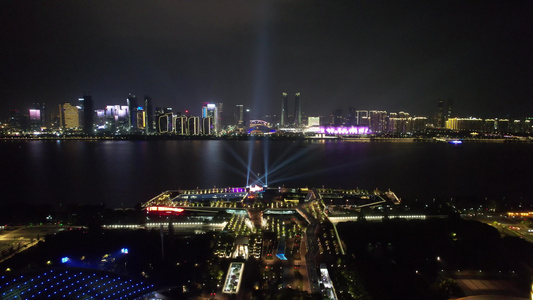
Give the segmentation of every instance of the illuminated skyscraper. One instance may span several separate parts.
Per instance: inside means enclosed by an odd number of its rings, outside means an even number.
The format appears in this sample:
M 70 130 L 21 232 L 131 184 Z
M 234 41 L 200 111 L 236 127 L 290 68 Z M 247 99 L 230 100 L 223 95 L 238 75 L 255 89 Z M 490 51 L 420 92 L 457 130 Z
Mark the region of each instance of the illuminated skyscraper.
M 223 110 L 223 103 L 212 103 L 204 102 L 202 105 L 202 118 L 211 118 L 212 120 L 211 130 L 209 134 L 215 134 L 219 133 L 221 129 L 222 121 L 221 115 Z M 203 134 L 207 134 L 205 129 Z
M 483 129 L 483 120 L 481 119 L 475 118 L 469 117 L 471 118 L 450 118 L 446 120 L 446 129 L 456 130 L 469 131 L 482 131 Z
M 29 114 L 30 128 L 33 130 L 40 130 L 41 127 L 46 126 L 44 125 L 45 107 L 43 102 L 43 104 L 39 103 L 34 103 L 29 110 Z
M 108 130 L 115 133 L 119 132 L 121 133 L 125 133 L 129 132 L 129 119 L 128 106 L 112 105 L 108 105 L 105 110 L 106 126 Z
M 369 127 L 371 131 L 376 133 L 386 131 L 387 127 L 387 112 L 385 111 L 378 111 L 372 110 L 374 111 L 369 111 L 369 115 L 370 123 Z
M 212 135 L 213 133 L 213 119 L 212 117 L 208 117 L 206 118 L 202 118 L 202 133 L 205 135 Z
M 300 97 L 300 93 L 296 93 L 295 96 L 295 115 L 294 124 L 298 127 L 302 125 L 301 120 L 301 108 Z
M 78 129 L 80 125 L 79 118 L 79 112 L 77 107 L 72 105 L 69 103 L 59 104 L 60 126 L 63 130 L 65 130 Z
M 282 93 L 282 102 L 281 115 L 280 126 L 283 127 L 288 123 L 288 106 L 287 93 Z
M 128 97 L 127 96 L 128 116 L 128 124 L 130 131 L 135 131 L 136 125 L 138 104 L 136 96 L 130 93 Z
M 153 131 L 154 116 L 154 112 L 152 104 L 152 99 L 151 97 L 147 95 L 144 99 L 145 122 L 146 124 L 145 129 L 145 133 L 148 134 L 152 133 L 154 130 Z
M 174 126 L 173 117 L 174 115 L 172 111 L 172 108 L 166 108 L 156 107 L 155 110 L 155 117 L 157 125 L 156 129 L 158 133 L 164 133 L 173 132 L 173 124 Z
M 242 105 L 236 105 L 235 112 L 235 123 L 238 127 L 242 127 L 244 123 L 244 106 Z
M 438 100 L 437 105 L 436 125 L 436 127 L 440 127 L 441 128 L 445 126 L 444 113 L 444 100 Z
M 176 116 L 174 119 L 174 132 L 179 135 L 186 135 L 187 133 L 187 118 L 189 117 L 183 116 Z
M 194 117 L 189 117 L 187 120 L 187 134 L 190 135 L 199 135 L 200 133 L 200 118 L 198 117 L 196 117 L 192 116 Z
M 368 111 L 369 110 L 356 110 L 355 113 L 355 117 L 356 125 L 363 126 L 369 126 L 369 121 L 368 116 L 369 118 Z
M 426 129 L 428 121 L 427 117 L 413 117 L 412 120 L 412 131 L 415 132 L 424 132 Z
M 250 125 L 251 114 L 250 109 L 245 109 L 243 117 L 243 122 L 244 128 L 248 128 Z
M 139 107 L 137 110 L 136 115 L 136 129 L 143 130 L 146 128 L 146 113 L 144 109 L 141 108 L 143 107 Z

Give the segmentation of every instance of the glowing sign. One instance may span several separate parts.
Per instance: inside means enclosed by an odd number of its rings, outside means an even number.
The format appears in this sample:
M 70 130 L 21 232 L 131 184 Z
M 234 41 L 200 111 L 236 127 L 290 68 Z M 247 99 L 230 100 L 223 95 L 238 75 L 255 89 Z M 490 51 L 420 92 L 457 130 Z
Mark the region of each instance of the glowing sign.
M 128 254 L 129 252 L 128 248 L 122 248 L 121 251 L 122 254 Z
M 216 106 L 215 104 L 210 103 L 208 104 L 207 105 L 207 109 L 210 110 L 214 110 Z
M 182 208 L 175 207 L 161 206 L 151 206 L 146 208 L 146 210 L 150 212 L 156 212 L 154 211 L 161 212 L 182 212 L 185 210 Z
M 263 191 L 263 187 L 257 186 L 259 185 L 253 185 L 255 186 L 250 186 L 249 189 L 250 192 L 259 192 Z
M 41 119 L 41 113 L 39 109 L 31 109 L 29 110 L 30 120 L 35 121 L 35 120 L 40 121 Z
M 460 140 L 453 140 L 448 142 L 451 144 L 458 145 L 464 143 Z
M 318 132 L 323 134 L 342 135 L 358 135 L 367 134 L 371 133 L 371 132 L 368 127 L 356 127 L 352 126 L 350 127 L 320 127 Z

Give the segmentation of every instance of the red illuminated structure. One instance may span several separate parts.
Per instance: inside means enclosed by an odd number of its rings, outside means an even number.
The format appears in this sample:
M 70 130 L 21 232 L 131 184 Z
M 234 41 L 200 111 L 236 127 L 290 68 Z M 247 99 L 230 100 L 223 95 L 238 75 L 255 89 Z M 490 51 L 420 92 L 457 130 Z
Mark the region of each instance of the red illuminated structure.
M 163 214 L 179 214 L 183 212 L 185 210 L 182 208 L 167 206 L 150 206 L 145 208 L 148 213 L 154 213 L 162 215 Z

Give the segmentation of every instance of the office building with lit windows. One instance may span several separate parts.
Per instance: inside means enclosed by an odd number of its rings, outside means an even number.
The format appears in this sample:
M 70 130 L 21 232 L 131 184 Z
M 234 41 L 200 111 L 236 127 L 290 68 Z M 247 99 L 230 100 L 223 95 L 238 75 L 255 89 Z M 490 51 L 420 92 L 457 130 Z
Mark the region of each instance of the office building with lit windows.
M 211 121 L 202 122 L 201 125 L 203 134 L 217 134 L 221 131 L 222 121 L 223 103 L 212 103 L 204 102 L 202 105 L 202 112 L 201 119 L 211 119 Z M 208 125 L 209 125 L 209 128 L 203 127 Z
M 80 126 L 79 115 L 79 111 L 77 106 L 74 106 L 69 103 L 59 104 L 60 127 L 64 130 L 77 130 Z

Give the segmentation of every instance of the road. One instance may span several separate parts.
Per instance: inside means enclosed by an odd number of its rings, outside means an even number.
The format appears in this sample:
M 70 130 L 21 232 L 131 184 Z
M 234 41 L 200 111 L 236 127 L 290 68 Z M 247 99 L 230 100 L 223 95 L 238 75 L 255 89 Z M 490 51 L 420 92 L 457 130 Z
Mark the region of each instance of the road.
M 465 219 L 469 219 L 478 221 L 487 224 L 496 228 L 501 234 L 514 237 L 518 237 L 533 244 L 533 233 L 528 232 L 528 228 L 523 225 L 512 219 L 499 216 L 489 215 L 480 215 L 478 216 L 464 217 Z
M 307 244 L 305 256 L 306 266 L 308 278 L 309 290 L 312 294 L 318 292 L 318 284 L 319 280 L 317 270 L 315 258 L 317 254 L 318 248 L 317 240 L 316 231 L 318 227 L 318 221 L 313 217 L 303 208 L 299 208 L 298 211 L 309 223 L 305 235 L 305 243 Z
M 25 250 L 36 244 L 40 241 L 44 240 L 44 237 L 49 234 L 53 234 L 73 227 L 68 227 L 51 224 L 45 224 L 47 225 L 31 226 L 9 226 L 0 231 L 0 263 L 17 253 Z

